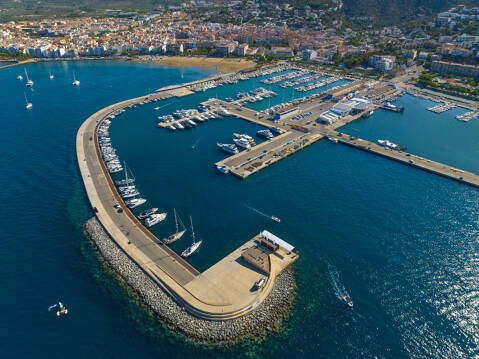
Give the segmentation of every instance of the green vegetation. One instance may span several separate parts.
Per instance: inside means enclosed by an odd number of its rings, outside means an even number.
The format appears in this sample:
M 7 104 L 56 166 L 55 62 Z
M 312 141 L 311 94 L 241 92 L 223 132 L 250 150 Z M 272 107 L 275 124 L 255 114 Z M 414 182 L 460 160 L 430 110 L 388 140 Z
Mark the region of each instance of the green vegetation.
M 440 83 L 434 80 L 436 78 L 440 75 L 436 73 L 427 72 L 423 72 L 419 77 L 418 83 L 426 87 L 430 87 L 443 89 L 449 91 L 472 95 L 477 96 L 479 95 L 479 88 L 470 88 L 459 86 L 452 85 L 445 83 Z M 478 86 L 475 80 L 471 78 L 459 78 L 466 82 L 471 86 Z M 445 74 L 444 77 L 457 78 L 452 75 Z
M 459 4 L 469 4 L 477 6 L 477 1 L 471 0 L 443 0 L 439 1 L 429 0 L 344 0 L 344 13 L 349 17 L 372 17 L 372 24 L 376 26 L 392 25 L 419 24 L 419 20 L 430 18 L 437 13 Z
M 13 53 L 15 54 L 7 53 L 0 53 L 0 61 L 5 60 L 12 60 L 23 61 L 29 59 L 31 59 L 31 56 L 27 54 L 19 53 Z

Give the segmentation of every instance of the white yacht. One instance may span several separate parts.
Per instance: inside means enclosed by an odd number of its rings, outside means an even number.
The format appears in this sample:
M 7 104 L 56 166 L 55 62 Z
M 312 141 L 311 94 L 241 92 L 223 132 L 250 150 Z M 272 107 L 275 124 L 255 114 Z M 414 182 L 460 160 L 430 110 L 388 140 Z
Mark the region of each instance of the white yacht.
M 217 143 L 217 145 L 218 149 L 227 153 L 232 154 L 236 154 L 239 152 L 237 148 L 234 144 L 229 144 Z
M 28 74 L 26 69 L 24 69 L 27 81 L 25 85 L 27 87 L 33 87 L 34 83 L 33 81 L 29 79 Z
M 75 74 L 74 72 L 73 75 L 74 81 L 72 83 L 73 86 L 78 86 L 80 85 L 80 81 L 76 79 Z
M 185 249 L 181 254 L 182 257 L 188 257 L 195 253 L 198 250 L 202 243 L 202 240 L 196 242 L 193 228 L 192 219 L 190 215 L 191 230 L 192 234 L 192 238 L 193 242 L 192 245 Z
M 264 129 L 266 130 L 261 130 L 257 131 L 256 135 L 259 137 L 266 139 L 270 139 L 274 137 L 271 131 Z
M 25 93 L 24 93 L 26 104 L 26 109 L 29 110 L 32 108 L 32 103 L 30 102 L 28 102 L 28 100 Z
M 139 206 L 145 203 L 146 201 L 146 199 L 140 198 L 133 198 L 131 199 L 130 199 L 125 202 L 128 207 L 130 208 L 134 208 Z
M 182 130 L 186 128 L 181 124 L 182 123 L 176 122 L 172 125 L 177 129 Z
M 231 116 L 232 114 L 228 111 L 222 107 L 220 107 L 217 111 L 218 114 L 222 116 Z
M 22 81 L 23 80 L 23 76 L 19 75 L 17 76 L 17 80 Z
M 219 172 L 224 174 L 228 174 L 230 171 L 229 167 L 225 165 L 217 165 L 216 167 Z
M 176 230 L 175 233 L 166 238 L 163 239 L 164 243 L 169 244 L 170 244 L 176 241 L 181 238 L 186 231 L 186 228 L 177 214 L 176 209 L 174 209 L 174 214 Z M 182 230 L 179 230 L 179 224 L 181 224 L 181 226 Z
M 140 194 L 138 190 L 134 189 L 132 190 L 128 190 L 121 193 L 121 197 L 125 199 L 134 197 Z
M 251 143 L 250 144 L 254 145 L 255 143 L 254 139 L 250 136 L 246 134 L 243 134 L 233 133 L 234 137 L 238 139 L 242 139 L 247 141 Z
M 160 214 L 154 213 L 156 214 L 152 214 L 145 220 L 145 224 L 147 227 L 151 227 L 161 222 L 166 219 L 167 215 L 167 213 L 158 213 Z
M 234 138 L 236 139 L 233 139 L 234 143 L 239 147 L 246 150 L 251 149 L 251 145 L 248 140 L 238 138 Z
M 139 219 L 144 219 L 157 212 L 158 210 L 158 208 L 150 208 L 140 213 L 138 216 Z
M 54 75 L 50 72 L 49 77 L 50 80 L 54 79 Z

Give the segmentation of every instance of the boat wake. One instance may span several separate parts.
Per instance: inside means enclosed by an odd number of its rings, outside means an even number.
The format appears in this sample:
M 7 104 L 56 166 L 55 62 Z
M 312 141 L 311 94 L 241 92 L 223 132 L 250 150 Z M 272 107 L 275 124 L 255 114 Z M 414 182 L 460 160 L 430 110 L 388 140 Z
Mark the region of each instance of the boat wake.
M 331 282 L 335 295 L 339 300 L 344 302 L 346 304 L 351 307 L 353 307 L 353 303 L 348 292 L 345 287 L 341 282 L 339 276 L 339 271 L 333 265 L 328 263 L 328 270 Z
M 200 142 L 201 138 L 199 138 L 193 143 L 192 148 L 194 150 L 198 144 Z
M 266 214 L 263 212 L 261 212 L 261 211 L 250 206 L 245 204 L 245 207 L 265 217 L 270 219 L 271 217 L 271 216 Z

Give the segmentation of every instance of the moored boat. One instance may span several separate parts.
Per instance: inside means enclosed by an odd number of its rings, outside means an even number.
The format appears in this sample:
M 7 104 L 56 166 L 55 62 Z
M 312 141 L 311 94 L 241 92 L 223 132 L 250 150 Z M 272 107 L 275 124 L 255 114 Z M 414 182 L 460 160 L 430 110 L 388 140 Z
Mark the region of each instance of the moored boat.
M 158 210 L 158 208 L 151 208 L 142 212 L 138 215 L 138 219 L 144 219 L 153 214 L 157 212 Z
M 170 244 L 176 241 L 181 238 L 186 231 L 186 228 L 177 214 L 176 209 L 174 209 L 174 214 L 176 230 L 175 233 L 162 240 L 166 244 Z M 179 230 L 179 224 L 181 224 L 182 230 Z
M 147 227 L 151 227 L 165 220 L 167 216 L 167 213 L 158 213 L 160 214 L 155 213 L 153 214 L 152 214 L 145 220 L 145 224 Z
M 146 199 L 142 198 L 133 198 L 128 200 L 124 203 L 130 208 L 135 208 L 145 203 L 146 201 Z
M 203 241 L 201 240 L 197 242 L 196 243 L 195 236 L 192 221 L 191 215 L 190 218 L 192 237 L 193 243 L 181 253 L 181 256 L 186 258 L 187 257 L 191 256 L 193 254 L 198 250 L 201 245 Z

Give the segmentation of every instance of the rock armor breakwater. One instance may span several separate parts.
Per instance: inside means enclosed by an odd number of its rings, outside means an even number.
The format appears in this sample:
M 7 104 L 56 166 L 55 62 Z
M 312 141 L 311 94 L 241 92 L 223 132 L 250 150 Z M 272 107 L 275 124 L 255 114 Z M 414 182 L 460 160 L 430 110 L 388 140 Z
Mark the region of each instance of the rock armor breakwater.
M 84 233 L 95 246 L 101 260 L 117 274 L 120 280 L 133 290 L 141 300 L 156 316 L 162 322 L 174 332 L 181 334 L 190 340 L 201 344 L 225 346 L 234 343 L 243 339 L 264 337 L 268 331 L 274 331 L 280 328 L 282 320 L 289 315 L 294 297 L 296 286 L 292 267 L 284 270 L 276 277 L 273 288 L 267 298 L 251 312 L 242 317 L 223 321 L 213 321 L 197 318 L 188 313 L 184 308 L 179 305 L 152 280 L 145 272 L 123 252 L 107 234 L 97 219 L 93 217 L 84 224 Z

